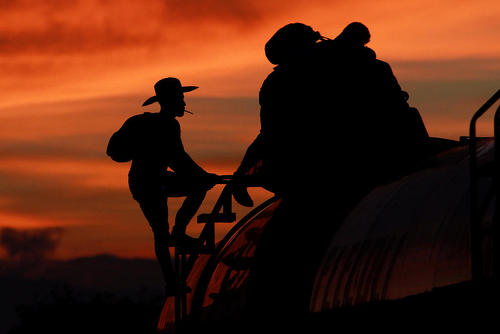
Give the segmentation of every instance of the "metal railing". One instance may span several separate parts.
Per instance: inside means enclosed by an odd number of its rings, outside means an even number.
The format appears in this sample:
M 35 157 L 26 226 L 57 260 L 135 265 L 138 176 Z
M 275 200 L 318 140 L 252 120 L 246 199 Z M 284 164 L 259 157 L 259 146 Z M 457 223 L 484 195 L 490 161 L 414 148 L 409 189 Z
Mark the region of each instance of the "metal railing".
M 478 196 L 478 182 L 479 178 L 477 158 L 477 145 L 476 124 L 479 118 L 485 114 L 500 98 L 500 89 L 495 94 L 482 105 L 475 113 L 470 121 L 469 134 L 470 174 L 470 225 L 471 231 L 470 235 L 471 245 L 471 273 L 473 281 L 480 280 L 484 278 L 483 232 L 481 226 L 481 221 L 482 213 L 479 209 Z M 497 245 L 500 240 L 498 232 L 499 227 L 498 221 L 499 215 L 496 211 L 500 209 L 500 149 L 497 148 L 500 144 L 500 106 L 495 113 L 494 120 L 494 136 L 495 150 L 493 184 L 496 201 L 495 206 L 493 233 L 493 275 L 496 280 L 500 270 L 498 255 L 500 254 Z
M 175 248 L 174 263 L 174 269 L 182 283 L 186 285 L 188 276 L 200 254 L 213 254 L 215 250 L 215 223 L 232 223 L 236 221 L 236 215 L 232 209 L 232 197 L 233 191 L 232 187 L 233 179 L 231 175 L 221 175 L 221 180 L 218 184 L 225 184 L 224 188 L 210 213 L 202 213 L 197 216 L 197 222 L 205 225 L 198 239 L 200 243 L 198 248 L 193 249 L 185 249 L 181 246 Z M 184 322 L 188 319 L 187 300 L 186 293 L 175 296 L 174 305 L 176 333 L 183 332 Z M 261 185 L 251 177 L 246 177 L 242 176 L 238 181 L 249 187 L 257 187 Z

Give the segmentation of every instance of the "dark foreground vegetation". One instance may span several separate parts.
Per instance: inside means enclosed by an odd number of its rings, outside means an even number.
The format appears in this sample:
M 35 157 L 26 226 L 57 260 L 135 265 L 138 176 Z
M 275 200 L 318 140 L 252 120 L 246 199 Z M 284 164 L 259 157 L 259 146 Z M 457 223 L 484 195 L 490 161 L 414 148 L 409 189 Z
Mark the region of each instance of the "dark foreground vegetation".
M 164 299 L 161 273 L 155 260 L 143 259 L 125 259 L 107 255 L 99 255 L 91 257 L 64 261 L 46 260 L 35 263 L 4 260 L 0 260 L 0 334 L 47 333 L 146 333 L 154 333 Z
M 75 334 L 84 333 L 154 333 L 162 303 L 162 298 L 135 301 L 130 298 L 125 298 L 110 294 L 78 295 L 73 291 L 67 288 L 52 290 L 51 294 L 33 305 L 18 306 L 17 310 L 20 320 L 20 324 L 11 330 L 8 334 L 57 333 L 71 333 Z

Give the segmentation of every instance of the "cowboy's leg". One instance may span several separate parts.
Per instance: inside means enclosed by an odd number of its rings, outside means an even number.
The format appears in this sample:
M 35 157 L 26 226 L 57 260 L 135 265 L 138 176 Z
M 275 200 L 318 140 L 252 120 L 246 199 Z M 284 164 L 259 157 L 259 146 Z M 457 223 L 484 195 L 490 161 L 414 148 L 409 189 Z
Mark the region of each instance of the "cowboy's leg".
M 166 198 L 162 197 L 154 197 L 152 198 L 145 198 L 138 201 L 141 208 L 152 229 L 154 236 L 154 245 L 155 253 L 159 263 L 166 283 L 175 283 L 176 279 L 176 276 L 173 269 L 169 249 L 169 241 L 168 210 Z
M 206 195 L 206 190 L 194 190 L 188 194 L 182 205 L 178 211 L 176 215 L 174 228 L 176 236 L 177 234 L 184 235 L 186 230 L 187 226 L 196 213 L 200 207 Z
M 208 190 L 197 184 L 180 177 L 174 173 L 168 173 L 166 181 L 167 197 L 182 197 L 186 196 L 186 198 L 176 214 L 175 223 L 173 228 L 172 235 L 180 236 L 185 234 L 186 227 L 197 212 L 203 201 Z

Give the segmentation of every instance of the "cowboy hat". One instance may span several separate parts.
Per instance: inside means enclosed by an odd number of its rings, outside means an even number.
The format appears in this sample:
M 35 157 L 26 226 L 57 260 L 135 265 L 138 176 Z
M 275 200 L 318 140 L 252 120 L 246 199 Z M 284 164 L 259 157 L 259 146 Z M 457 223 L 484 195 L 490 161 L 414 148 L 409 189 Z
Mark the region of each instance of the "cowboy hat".
M 180 93 L 192 91 L 198 88 L 198 86 L 182 86 L 180 80 L 176 78 L 172 77 L 167 77 L 169 78 L 164 78 L 158 81 L 154 86 L 154 88 L 156 95 L 149 98 L 144 102 L 142 106 L 146 106 L 159 101 L 158 96 L 172 95 L 178 94 Z

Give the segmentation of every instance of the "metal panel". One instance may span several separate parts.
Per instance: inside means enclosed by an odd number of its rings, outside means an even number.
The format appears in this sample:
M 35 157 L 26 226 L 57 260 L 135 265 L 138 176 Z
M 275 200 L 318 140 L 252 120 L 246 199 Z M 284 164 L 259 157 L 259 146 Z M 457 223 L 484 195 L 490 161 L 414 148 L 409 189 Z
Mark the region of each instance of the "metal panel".
M 313 313 L 380 300 L 392 300 L 429 291 L 435 288 L 465 281 L 471 279 L 469 201 L 468 147 L 458 147 L 436 157 L 427 168 L 407 176 L 391 184 L 376 188 L 360 202 L 345 220 L 333 239 L 317 274 L 310 307 Z M 484 177 L 480 184 L 480 195 L 485 211 L 483 227 L 490 224 L 493 212 L 492 197 L 487 195 L 492 185 L 492 177 Z M 484 166 L 493 160 L 493 141 L 487 140 L 481 143 L 478 152 L 480 166 Z
M 246 288 L 253 259 L 259 238 L 263 228 L 273 214 L 275 208 L 279 202 L 268 208 L 235 233 L 218 256 L 217 263 L 206 290 L 202 305 L 201 316 L 201 320 L 230 318 L 233 315 L 239 314 L 245 305 L 246 301 Z

